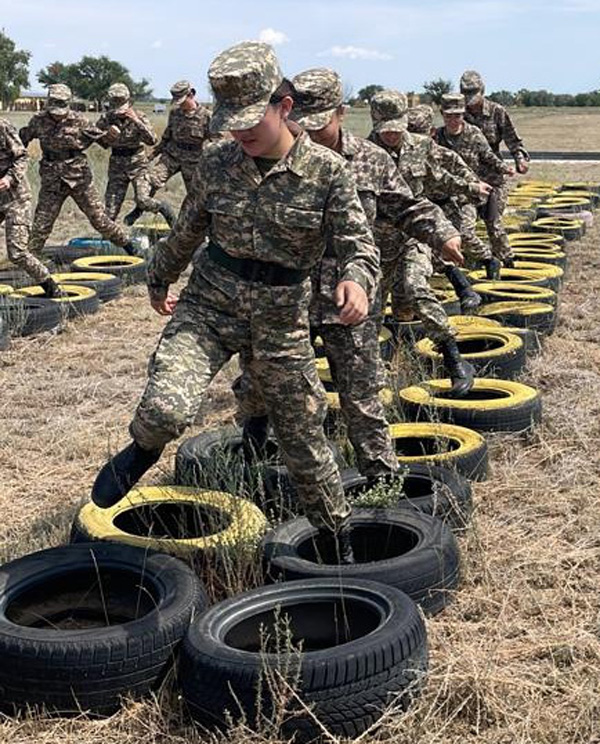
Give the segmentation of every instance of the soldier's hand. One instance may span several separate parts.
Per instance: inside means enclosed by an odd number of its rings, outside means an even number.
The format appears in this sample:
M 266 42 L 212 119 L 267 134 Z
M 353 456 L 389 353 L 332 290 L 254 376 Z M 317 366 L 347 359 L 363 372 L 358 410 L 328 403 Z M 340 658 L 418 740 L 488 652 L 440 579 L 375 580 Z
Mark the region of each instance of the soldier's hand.
M 367 317 L 369 304 L 366 292 L 358 283 L 351 281 L 342 281 L 336 287 L 334 299 L 337 308 L 340 308 L 340 322 L 345 325 L 357 325 Z
M 481 181 L 480 181 L 478 185 L 479 185 L 479 190 L 480 196 L 482 196 L 486 197 L 490 195 L 493 190 L 493 187 L 489 184 L 485 182 Z
M 166 316 L 167 315 L 172 315 L 178 302 L 178 298 L 173 292 L 169 291 L 166 297 L 160 300 L 154 299 L 150 300 L 152 308 L 160 315 Z
M 508 166 L 506 173 L 509 176 L 515 176 L 516 174 L 515 168 L 512 166 Z
M 110 126 L 107 131 L 107 133 L 110 139 L 115 139 L 119 136 L 121 132 L 120 128 L 115 125 L 110 125 Z
M 129 107 L 131 108 L 126 109 L 123 114 L 123 117 L 126 118 L 130 119 L 134 121 L 138 120 L 138 117 L 136 113 L 133 108 Z
M 7 176 L 3 176 L 5 177 L 0 178 L 0 192 L 9 189 L 11 185 L 11 181 L 9 177 Z
M 457 236 L 446 241 L 442 247 L 442 259 L 453 263 L 460 266 L 464 265 L 464 257 L 461 250 L 461 238 Z
M 526 174 L 529 170 L 529 165 L 526 160 L 523 159 L 518 161 L 516 165 L 517 170 L 519 174 Z

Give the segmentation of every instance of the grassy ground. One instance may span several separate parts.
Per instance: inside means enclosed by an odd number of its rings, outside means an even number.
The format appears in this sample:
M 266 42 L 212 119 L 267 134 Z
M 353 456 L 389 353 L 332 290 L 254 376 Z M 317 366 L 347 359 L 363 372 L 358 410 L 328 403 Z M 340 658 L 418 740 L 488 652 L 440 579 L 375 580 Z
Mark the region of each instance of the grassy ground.
M 488 482 L 475 485 L 475 516 L 471 530 L 461 540 L 465 577 L 452 605 L 441 615 L 427 621 L 432 667 L 424 696 L 405 717 L 391 716 L 378 733 L 367 736 L 364 741 L 421 744 L 576 744 L 600 741 L 599 548 L 598 540 L 600 475 L 596 445 L 600 434 L 600 350 L 597 339 L 600 316 L 597 294 L 600 290 L 599 226 L 593 227 L 582 242 L 568 245 L 570 266 L 560 305 L 560 324 L 541 355 L 531 362 L 525 379 L 544 393 L 544 422 L 530 441 L 512 435 L 490 437 L 492 470 Z M 128 442 L 127 425 L 144 384 L 146 361 L 165 322 L 150 310 L 143 288 L 133 288 L 119 301 L 105 306 L 98 315 L 70 323 L 61 334 L 14 340 L 10 350 L 0 354 L 0 558 L 6 559 L 65 541 L 73 512 L 87 497 L 95 475 L 108 453 Z M 1 744 L 194 744 L 208 740 L 187 729 L 176 700 L 162 699 L 162 707 L 152 701 L 130 704 L 110 720 L 0 719 Z M 215 382 L 194 429 L 231 422 L 233 407 L 228 383 L 235 370 L 230 367 Z M 532 177 L 600 180 L 600 165 L 558 166 L 534 165 Z M 61 216 L 52 241 L 90 232 L 75 207 L 68 206 Z M 144 480 L 150 483 L 171 475 L 174 445 Z M 226 737 L 230 744 L 243 744 L 252 737 L 239 729 Z M 92 157 L 97 173 L 105 166 L 103 152 Z M 175 205 L 182 194 L 177 182 L 169 193 Z M 268 737 L 252 736 L 255 741 L 272 742 Z

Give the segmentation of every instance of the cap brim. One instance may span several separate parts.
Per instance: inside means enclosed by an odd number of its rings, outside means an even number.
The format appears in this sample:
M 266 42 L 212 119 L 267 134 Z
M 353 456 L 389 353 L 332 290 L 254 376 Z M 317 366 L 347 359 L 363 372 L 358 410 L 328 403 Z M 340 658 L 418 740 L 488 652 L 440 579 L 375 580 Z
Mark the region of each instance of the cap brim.
M 250 129 L 261 122 L 266 112 L 270 97 L 270 95 L 258 103 L 243 107 L 216 103 L 213 110 L 210 123 L 210 130 L 215 133 L 225 131 Z
M 401 118 L 388 120 L 386 121 L 382 121 L 375 125 L 373 129 L 376 133 L 391 132 L 402 132 L 406 130 L 408 125 L 407 117 L 403 117 Z
M 338 107 L 321 112 L 308 114 L 303 114 L 300 109 L 296 110 L 292 109 L 290 118 L 307 131 L 317 131 L 327 126 L 331 121 Z
M 51 114 L 56 115 L 67 114 L 69 110 L 68 106 L 64 107 L 47 107 L 47 111 Z
M 121 104 L 117 106 L 111 105 L 113 104 L 109 104 L 109 109 L 111 113 L 118 114 L 124 113 L 126 111 L 130 108 L 130 102 L 128 101 L 127 103 Z
M 188 91 L 180 96 L 176 97 L 173 97 L 171 101 L 171 106 L 174 108 L 178 108 L 185 101 L 188 96 Z
M 464 114 L 465 112 L 465 108 L 451 108 L 453 109 L 442 110 L 442 115 L 445 114 Z

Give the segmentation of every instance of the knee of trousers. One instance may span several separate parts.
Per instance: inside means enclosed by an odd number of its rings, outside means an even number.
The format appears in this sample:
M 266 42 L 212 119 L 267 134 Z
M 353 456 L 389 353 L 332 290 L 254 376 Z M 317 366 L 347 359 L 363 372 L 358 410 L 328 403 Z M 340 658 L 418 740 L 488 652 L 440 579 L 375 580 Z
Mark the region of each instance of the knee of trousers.
M 232 383 L 232 390 L 235 396 L 238 409 L 238 416 L 244 419 L 267 415 L 267 408 L 263 396 L 252 381 L 251 376 L 248 372 L 244 372 Z
M 130 426 L 130 432 L 132 437 L 142 448 L 150 450 L 163 448 L 166 444 L 182 435 L 187 427 L 193 422 L 194 412 L 174 406 L 171 401 L 157 397 L 145 399 L 140 402 Z

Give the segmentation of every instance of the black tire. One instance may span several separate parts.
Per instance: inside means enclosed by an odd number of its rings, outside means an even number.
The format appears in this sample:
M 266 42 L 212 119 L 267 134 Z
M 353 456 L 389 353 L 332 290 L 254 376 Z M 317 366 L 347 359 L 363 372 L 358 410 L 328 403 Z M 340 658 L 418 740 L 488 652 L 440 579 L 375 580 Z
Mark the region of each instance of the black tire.
M 92 289 L 96 292 L 101 303 L 105 303 L 111 301 L 120 297 L 122 293 L 122 287 L 123 283 L 120 277 L 102 272 L 66 272 L 51 275 L 58 284 L 73 284 L 88 287 Z
M 352 512 L 349 522 L 355 564 L 340 564 L 336 542 L 325 533 L 321 533 L 305 518 L 299 518 L 282 524 L 267 534 L 263 543 L 267 576 L 274 581 L 287 581 L 322 578 L 361 579 L 380 582 L 403 591 L 422 607 L 425 613 L 432 615 L 442 610 L 449 602 L 460 578 L 460 566 L 458 546 L 452 530 L 440 520 L 414 510 L 400 508 L 378 509 L 355 508 Z
M 501 321 L 504 326 L 513 326 L 532 329 L 542 336 L 551 334 L 555 330 L 557 319 L 556 307 L 548 303 L 516 302 L 494 302 L 484 304 L 478 308 L 477 313 L 483 317 Z
M 461 399 L 448 397 L 451 385 L 450 380 L 432 380 L 399 391 L 400 400 L 407 417 L 413 420 L 427 420 L 440 421 L 466 427 L 481 432 L 523 432 L 531 430 L 533 426 L 541 421 L 542 403 L 540 393 L 529 386 L 511 381 L 488 379 L 476 379 L 472 389 Z
M 207 606 L 205 593 L 193 572 L 181 562 L 169 556 L 149 553 L 141 549 L 106 543 L 83 543 L 41 551 L 5 564 L 0 569 L 0 706 L 5 711 L 23 710 L 27 707 L 43 707 L 62 714 L 89 711 L 98 715 L 110 714 L 116 710 L 123 695 L 142 696 L 160 682 L 168 668 L 193 615 Z
M 55 246 L 45 246 L 42 252 L 42 256 L 52 259 L 56 266 L 63 267 L 68 266 L 76 259 L 97 255 L 98 251 L 98 247 L 88 246 L 66 245 L 57 245 Z
M 53 330 L 60 327 L 63 321 L 63 316 L 60 306 L 50 299 L 38 298 L 20 298 L 13 295 L 9 297 L 0 297 L 0 315 L 5 321 L 9 328 L 12 335 L 27 336 L 44 331 Z
M 0 351 L 6 350 L 10 343 L 10 338 L 8 325 L 5 319 L 0 315 Z
M 500 302 L 523 302 L 523 301 L 548 303 L 556 306 L 558 299 L 557 293 L 548 288 L 509 282 L 484 282 L 472 285 L 472 287 L 481 297 L 483 303 Z
M 508 332 L 518 335 L 522 340 L 524 344 L 527 357 L 528 356 L 534 356 L 541 353 L 543 347 L 542 344 L 542 335 L 533 329 L 513 326 L 504 326 L 504 329 Z
M 19 289 L 31 285 L 33 281 L 31 275 L 24 271 L 14 268 L 8 268 L 0 270 L 0 284 L 6 284 L 11 286 L 15 289 Z M 50 261 L 44 261 L 44 263 L 51 272 L 55 269 L 55 265 Z
M 50 301 L 57 304 L 60 308 L 65 318 L 71 319 L 96 313 L 100 307 L 100 301 L 97 292 L 90 287 L 73 284 L 66 284 L 64 285 L 59 285 L 61 290 L 65 296 L 58 298 L 52 298 Z M 20 290 L 17 290 L 16 294 L 28 297 L 36 297 L 43 298 L 43 289 L 38 285 L 31 287 L 25 287 Z
M 521 374 L 526 365 L 527 357 L 525 346 L 523 340 L 515 334 L 511 334 L 502 328 L 475 328 L 460 331 L 455 338 L 461 356 L 475 368 L 477 376 L 492 377 L 498 377 L 504 379 L 512 379 Z M 415 347 L 419 356 L 428 363 L 433 371 L 443 371 L 444 367 L 442 355 L 430 339 L 426 338 L 417 343 Z
M 467 527 L 473 510 L 472 489 L 468 480 L 456 471 L 434 465 L 424 465 L 417 463 L 405 463 L 400 470 L 403 478 L 402 492 L 392 506 L 409 509 L 440 519 L 456 531 L 462 531 Z M 362 500 L 371 498 L 366 488 L 368 480 L 355 469 L 345 469 L 341 474 L 345 492 L 351 501 L 358 500 L 357 505 L 361 505 Z
M 406 709 L 419 690 L 427 668 L 427 644 L 425 626 L 413 601 L 395 588 L 365 581 L 334 578 L 285 583 L 256 589 L 218 604 L 192 622 L 182 648 L 179 676 L 184 698 L 192 714 L 202 726 L 226 728 L 228 710 L 235 721 L 245 715 L 248 726 L 254 726 L 258 715 L 270 717 L 281 705 L 281 696 L 290 701 L 289 688 L 284 682 L 270 689 L 268 681 L 281 677 L 297 690 L 301 705 L 294 696 L 288 705 L 281 732 L 286 739 L 294 735 L 298 744 L 321 739 L 323 731 L 303 706 L 308 706 L 321 725 L 335 736 L 354 739 L 378 721 L 387 705 L 392 702 Z M 293 651 L 274 653 L 261 652 L 261 641 L 267 634 L 270 639 L 284 636 Z M 302 643 L 304 650 L 301 654 L 292 649 Z M 281 629 L 287 619 L 291 630 Z
M 398 423 L 389 425 L 390 434 L 400 465 L 416 463 L 452 468 L 470 480 L 486 480 L 488 471 L 488 446 L 482 435 L 465 427 L 442 423 L 425 422 L 423 423 Z
M 98 272 L 102 272 L 112 274 L 121 278 L 124 284 L 144 283 L 147 278 L 147 263 L 145 259 L 136 256 L 120 255 L 96 255 L 75 260 L 71 265 L 71 271 Z
M 273 435 L 269 437 L 266 448 L 267 460 L 247 465 L 243 454 L 241 429 L 236 426 L 222 429 L 208 430 L 185 440 L 178 448 L 175 461 L 175 481 L 177 485 L 207 488 L 234 493 L 245 491 L 270 519 L 282 520 L 299 513 L 295 490 L 291 485 L 287 469 L 283 463 L 277 440 Z M 327 442 L 340 469 L 346 467 L 346 463 L 337 446 L 332 441 Z

